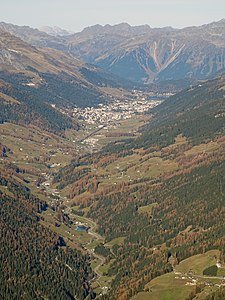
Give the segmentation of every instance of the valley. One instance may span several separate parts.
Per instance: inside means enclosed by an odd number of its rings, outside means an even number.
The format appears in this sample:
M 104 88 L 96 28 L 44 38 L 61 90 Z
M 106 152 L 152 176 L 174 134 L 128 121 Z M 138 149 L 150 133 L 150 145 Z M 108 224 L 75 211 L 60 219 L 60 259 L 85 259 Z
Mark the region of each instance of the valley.
M 174 197 L 173 190 L 182 194 L 182 185 L 192 184 L 188 174 L 201 178 L 203 187 L 208 179 L 201 175 L 201 169 L 211 164 L 216 172 L 220 172 L 218 167 L 213 164 L 218 160 L 223 161 L 225 141 L 222 134 L 204 142 L 192 143 L 189 137 L 178 133 L 173 142 L 156 142 L 161 146 L 140 147 L 144 136 L 142 131 L 154 121 L 155 110 L 160 109 L 160 103 L 171 101 L 170 99 L 162 101 L 158 100 L 128 100 L 112 102 L 108 107 L 101 104 L 95 108 L 53 108 L 70 118 L 76 118 L 80 123 L 80 130 L 66 129 L 63 135 L 41 130 L 36 126 L 27 126 L 6 122 L 0 126 L 0 142 L 3 149 L 0 166 L 1 174 L 23 185 L 42 201 L 46 201 L 48 208 L 39 214 L 41 226 L 63 238 L 68 247 L 89 256 L 91 268 L 96 275 L 89 281 L 96 296 L 113 297 L 115 291 L 122 297 L 142 299 L 151 296 L 158 300 L 169 295 L 171 283 L 175 284 L 171 293 L 172 300 L 176 290 L 178 297 L 187 297 L 194 293 L 198 299 L 204 299 L 203 295 L 209 295 L 223 287 L 223 278 L 214 278 L 200 277 L 200 273 L 186 275 L 186 271 L 176 274 L 182 264 L 177 265 L 178 253 L 185 252 L 181 256 L 181 261 L 188 256 L 191 262 L 192 256 L 196 254 L 194 248 L 189 254 L 185 254 L 195 239 L 206 239 L 205 249 L 210 249 L 210 225 L 204 224 L 189 214 L 185 217 L 181 212 L 178 232 L 170 227 L 173 222 L 173 213 L 178 210 L 175 197 L 173 203 L 169 200 Z M 136 284 L 128 273 L 125 281 L 129 280 L 132 294 L 127 291 L 122 278 L 118 283 L 118 275 L 126 268 L 127 252 L 132 257 L 138 257 L 133 270 L 139 270 L 135 275 L 136 280 L 141 284 L 143 292 L 136 288 Z M 222 249 L 219 245 L 223 240 L 215 239 L 216 254 L 218 259 L 223 256 Z M 3 185 L 0 185 L 0 192 L 12 197 L 13 193 Z M 223 193 L 223 188 L 216 185 L 210 192 Z M 155 272 L 145 276 L 149 263 Z M 215 121 L 218 122 L 224 115 L 216 113 Z M 209 212 L 216 215 L 216 208 L 211 207 Z M 165 254 L 171 250 L 170 260 L 166 259 Z M 201 187 L 194 199 L 201 197 Z M 66 264 L 66 269 L 73 270 L 71 264 Z M 198 282 L 201 288 L 197 289 L 193 282 Z M 201 244 L 196 243 L 196 249 L 201 249 Z M 214 231 L 219 233 L 219 227 L 213 227 Z M 137 147 L 135 143 L 137 139 L 141 139 Z M 183 248 L 183 241 L 187 242 L 187 247 Z M 134 143 L 131 150 L 128 143 Z M 127 201 L 121 202 L 121 195 Z M 224 220 L 222 215 L 216 221 Z M 155 288 L 155 282 L 161 291 Z M 78 226 L 85 227 L 78 231 Z M 152 138 L 154 141 L 154 133 L 152 129 Z M 167 125 L 165 130 L 171 130 Z M 168 235 L 171 229 L 174 233 Z M 152 266 L 152 260 L 157 264 Z M 192 219 L 191 226 L 188 218 Z M 199 210 L 202 205 L 200 199 Z M 126 260 L 119 260 L 123 256 Z M 141 244 L 141 248 L 135 246 Z M 142 253 L 140 258 L 138 252 Z
M 124 23 L 113 26 L 109 25 L 88 27 L 79 33 L 71 34 L 63 30 L 47 28 L 51 35 L 32 28 L 0 23 L 0 236 L 2 243 L 0 251 L 0 298 L 6 300 L 16 299 L 27 300 L 90 300 L 94 299 L 111 300 L 222 300 L 225 293 L 225 204 L 225 112 L 224 35 L 225 21 L 221 21 L 204 25 L 176 30 L 170 27 L 153 29 L 147 25 L 134 26 Z
M 79 206 L 71 206 L 69 199 L 52 184 L 53 176 L 62 168 L 68 165 L 74 157 L 87 154 L 93 151 L 98 151 L 105 145 L 116 140 L 122 141 L 127 138 L 134 138 L 139 135 L 138 128 L 142 126 L 149 120 L 149 116 L 144 114 L 150 109 L 159 104 L 160 100 L 126 100 L 123 102 L 117 101 L 106 107 L 100 104 L 99 108 L 79 109 L 59 109 L 65 114 L 71 115 L 80 120 L 82 125 L 78 132 L 70 130 L 66 131 L 64 138 L 46 131 L 41 131 L 38 127 L 32 126 L 26 126 L 7 123 L 1 124 L 0 129 L 0 145 L 7 145 L 8 151 L 6 155 L 0 158 L 0 168 L 1 172 L 5 173 L 4 169 L 18 169 L 12 179 L 24 184 L 28 188 L 32 190 L 32 193 L 48 203 L 49 208 L 40 214 L 41 224 L 62 237 L 69 246 L 75 249 L 78 249 L 89 254 L 91 259 L 91 266 L 96 274 L 96 278 L 91 280 L 92 286 L 97 294 L 105 294 L 109 290 L 113 276 L 107 276 L 107 271 L 114 260 L 114 254 L 110 260 L 94 252 L 96 246 L 103 244 L 105 238 L 98 234 L 96 230 L 97 224 L 92 220 L 84 216 L 80 216 L 75 213 Z M 59 219 L 59 211 L 68 217 L 69 222 L 65 222 Z M 0 186 L 0 190 L 12 197 L 12 195 L 4 186 Z M 83 226 L 89 229 L 82 231 L 76 231 L 78 225 Z M 110 250 L 113 246 L 107 246 Z

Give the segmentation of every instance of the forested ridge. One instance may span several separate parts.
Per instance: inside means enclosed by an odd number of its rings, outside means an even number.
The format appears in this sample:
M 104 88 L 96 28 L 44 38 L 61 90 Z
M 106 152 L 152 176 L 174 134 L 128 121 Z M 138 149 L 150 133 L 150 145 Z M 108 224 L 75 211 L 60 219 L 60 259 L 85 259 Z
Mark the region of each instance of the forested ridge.
M 142 134 L 138 139 L 130 140 L 126 143 L 120 143 L 110 144 L 105 147 L 102 152 L 107 153 L 124 151 L 125 149 L 130 150 L 137 149 L 142 147 L 153 150 L 168 146 L 173 143 L 177 135 L 182 134 L 193 144 L 198 144 L 202 142 L 208 141 L 217 136 L 223 135 L 225 130 L 224 119 L 225 103 L 224 99 L 225 93 L 225 76 L 207 82 L 201 85 L 182 91 L 167 99 L 160 105 L 151 110 L 152 118 L 151 122 L 144 127 L 142 131 Z
M 174 255 L 177 264 L 182 260 L 193 255 L 212 249 L 221 249 L 223 260 L 225 256 L 225 237 L 224 220 L 225 216 L 224 203 L 225 179 L 224 174 L 225 162 L 213 162 L 208 165 L 197 168 L 192 171 L 171 178 L 156 187 L 147 186 L 135 191 L 116 193 L 96 199 L 97 203 L 94 209 L 90 210 L 89 216 L 99 224 L 99 233 L 105 236 L 108 241 L 120 236 L 125 236 L 124 246 L 113 247 L 117 260 L 110 272 L 116 276 L 112 286 L 116 291 L 120 285 L 121 292 L 125 289 L 129 280 L 129 296 L 144 288 L 145 284 L 153 278 L 171 270 L 171 265 L 168 260 L 169 256 Z M 157 203 L 151 213 L 140 214 L 137 208 Z M 190 226 L 189 230 L 185 231 Z
M 75 82 L 73 78 L 63 73 L 58 75 L 48 74 L 38 74 L 43 78 L 43 82 L 35 87 L 36 88 L 27 86 L 31 79 L 23 74 L 13 74 L 5 72 L 1 72 L 0 76 L 2 80 L 2 84 L 0 86 L 0 92 L 15 99 L 18 103 L 7 103 L 0 98 L 0 122 L 11 122 L 25 124 L 33 124 L 35 125 L 53 132 L 59 132 L 69 128 L 78 129 L 79 127 L 78 122 L 64 115 L 51 106 L 51 103 L 61 107 L 64 106 L 74 106 L 83 107 L 95 105 L 101 101 L 100 99 L 104 100 L 100 93 L 93 89 L 91 91 L 86 87 Z

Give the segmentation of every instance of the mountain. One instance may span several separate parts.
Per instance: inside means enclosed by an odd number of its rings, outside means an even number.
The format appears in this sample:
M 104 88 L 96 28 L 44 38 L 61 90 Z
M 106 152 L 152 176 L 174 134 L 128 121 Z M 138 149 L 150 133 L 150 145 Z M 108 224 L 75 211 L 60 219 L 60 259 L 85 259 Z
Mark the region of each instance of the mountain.
M 85 64 L 82 60 L 77 59 L 69 50 L 67 41 L 63 37 L 55 36 L 48 35 L 47 33 L 39 31 L 38 29 L 34 29 L 28 26 L 19 26 L 2 22 L 0 22 L 0 30 L 7 32 L 16 37 L 37 48 L 41 51 L 47 52 L 48 55 L 57 55 L 56 52 L 49 50 L 51 49 L 58 50 L 64 52 L 66 55 L 63 56 L 63 53 L 59 54 L 61 64 L 65 58 L 66 62 L 66 67 L 75 68 L 78 74 L 82 68 L 83 75 L 79 74 L 85 77 L 87 73 L 88 78 L 87 81 L 90 80 L 95 82 L 95 84 L 107 86 L 128 87 L 133 87 L 133 83 L 121 77 L 107 72 L 95 66 L 89 64 Z M 90 76 L 91 73 L 94 76 Z M 60 68 L 62 66 L 57 66 Z M 55 58 L 52 59 L 55 60 Z
M 86 64 L 70 55 L 57 50 L 44 48 L 38 49 L 6 31 L 0 29 L 0 68 L 1 84 L 0 88 L 1 96 L 1 109 L 0 116 L 1 122 L 8 121 L 14 121 L 20 119 L 26 123 L 30 123 L 32 119 L 40 125 L 56 130 L 61 130 L 75 126 L 77 129 L 77 124 L 54 108 L 53 105 L 58 107 L 75 106 L 81 107 L 92 106 L 109 101 L 109 95 L 101 90 L 101 86 L 120 87 L 123 83 L 126 84 L 126 80 L 121 80 L 93 66 Z M 22 118 L 24 112 L 26 117 Z M 13 101 L 6 101 L 10 98 Z M 34 116 L 29 115 L 33 112 Z
M 119 23 L 121 24 L 113 25 L 107 24 L 103 26 L 98 24 L 96 25 L 85 28 L 82 32 L 75 34 L 75 36 L 85 37 L 87 35 L 91 36 L 95 36 L 99 34 L 102 35 L 111 35 L 109 34 L 115 35 L 119 35 L 125 37 L 130 37 L 143 35 L 148 33 L 152 30 L 150 26 L 146 25 L 132 26 L 127 23 Z
M 0 106 L 0 230 L 2 245 L 0 249 L 0 299 L 92 299 L 99 296 L 106 300 L 151 298 L 156 299 L 223 299 L 224 292 L 225 238 L 224 222 L 225 216 L 225 119 L 224 30 L 225 20 L 202 26 L 178 30 L 171 28 L 153 29 L 146 25 L 133 27 L 125 23 L 114 26 L 97 25 L 72 36 L 55 37 L 31 28 L 0 23 Z M 82 57 L 96 65 L 108 60 L 109 54 L 113 57 L 110 67 L 117 66 L 119 75 L 140 82 L 165 82 L 172 85 L 175 79 L 182 87 L 189 79 L 192 85 L 166 99 L 148 112 L 141 107 L 147 93 L 132 89 L 133 101 L 126 101 L 127 112 L 124 119 L 117 118 L 124 113 L 125 107 L 121 101 L 115 101 L 113 108 L 107 105 L 111 99 L 117 100 L 117 94 L 130 92 L 117 87 L 133 84 L 76 57 Z M 75 107 L 83 108 L 105 104 L 98 107 L 98 119 L 93 108 L 82 109 L 77 120 Z M 100 124 L 101 114 L 107 119 L 107 112 L 116 117 Z M 98 153 L 91 147 L 97 140 L 102 147 Z M 143 65 L 148 66 L 148 75 L 142 75 Z M 83 125 L 85 130 L 76 130 Z M 141 109 L 132 110 L 133 105 Z M 106 62 L 105 69 L 110 69 Z
M 63 37 L 57 37 L 48 35 L 48 34 L 37 29 L 32 28 L 28 26 L 18 26 L 13 24 L 2 22 L 0 22 L 0 29 L 6 31 L 28 43 L 36 47 L 50 47 L 59 50 L 66 50 L 66 47 L 63 46 L 64 41 Z
M 55 50 L 56 49 L 42 47 L 38 48 L 28 43 L 4 30 L 1 30 L 1 59 L 0 63 L 1 71 L 18 72 L 22 72 L 28 76 L 36 76 L 42 73 L 57 74 L 64 73 L 75 78 L 80 85 L 87 86 L 91 89 L 96 89 L 95 85 L 91 84 L 85 76 L 85 69 L 89 76 L 89 79 L 92 72 L 94 77 L 90 80 L 94 81 L 94 79 L 98 74 L 99 80 L 99 86 L 101 86 L 101 81 L 105 80 L 104 85 L 110 84 L 115 85 L 121 80 L 118 77 L 111 75 L 100 69 L 94 66 L 89 65 L 78 59 L 66 53 Z M 108 78 L 109 82 L 107 82 Z
M 113 73 L 137 82 L 143 82 L 148 83 L 154 81 L 185 79 L 190 79 L 204 80 L 224 68 L 225 54 L 225 20 L 198 27 L 191 27 L 178 30 L 170 28 L 153 29 L 147 26 L 132 27 L 127 24 L 121 24 L 114 26 L 99 26 L 85 29 L 80 33 L 73 35 L 68 38 L 70 42 L 70 51 L 79 57 L 87 61 L 97 65 Z
M 67 36 L 73 34 L 73 32 L 69 31 L 68 31 L 57 26 L 52 27 L 48 26 L 44 26 L 40 28 L 39 29 L 39 30 L 48 34 L 48 35 L 55 36 Z
M 118 76 L 137 83 L 143 83 L 148 84 L 154 82 L 173 81 L 182 80 L 187 82 L 201 80 L 205 80 L 224 72 L 225 64 L 225 19 L 215 22 L 197 27 L 189 27 L 182 29 L 175 29 L 170 27 L 160 28 L 152 28 L 148 25 L 134 26 L 124 23 L 112 26 L 108 24 L 104 26 L 100 25 L 96 25 L 86 28 L 81 32 L 67 36 L 51 36 L 37 30 L 27 27 L 21 27 L 10 24 L 0 23 L 0 28 L 3 28 L 35 46 L 42 47 L 48 47 L 64 51 L 87 62 L 103 68 L 105 71 L 110 72 Z
M 23 106 L 13 103 L 9 103 L 1 100 L 1 120 L 6 121 L 20 119 L 25 113 L 26 117 L 21 120 L 28 124 L 33 119 L 44 126 L 57 130 L 73 126 L 71 120 L 54 109 L 51 105 L 56 103 L 58 106 L 73 105 L 84 106 L 93 104 L 103 101 L 101 92 L 82 78 L 79 72 L 79 67 L 85 67 L 82 63 L 71 59 L 63 54 L 56 51 L 45 51 L 39 50 L 5 31 L 1 31 L 0 60 L 1 87 L 0 89 L 2 94 L 1 99 L 6 99 L 6 97 L 10 97 Z M 29 113 L 34 112 L 34 117 Z

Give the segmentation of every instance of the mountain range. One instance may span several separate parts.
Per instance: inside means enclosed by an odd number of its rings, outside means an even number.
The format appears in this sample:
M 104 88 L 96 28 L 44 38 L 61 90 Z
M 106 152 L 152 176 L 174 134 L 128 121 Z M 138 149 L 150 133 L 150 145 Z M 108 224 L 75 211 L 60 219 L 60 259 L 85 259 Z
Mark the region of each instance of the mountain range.
M 26 41 L 38 47 L 48 47 L 64 51 L 87 62 L 103 68 L 104 70 L 137 83 L 146 83 L 159 82 L 171 80 L 182 80 L 187 81 L 194 80 L 205 80 L 224 72 L 225 67 L 224 63 L 225 59 L 225 19 L 219 21 L 196 27 L 191 27 L 180 29 L 175 29 L 170 27 L 160 28 L 152 28 L 148 25 L 134 26 L 124 23 L 112 26 L 110 25 L 96 25 L 86 28 L 81 32 L 66 36 L 51 36 L 32 28 L 26 27 L 20 27 L 13 25 L 4 23 L 0 23 L 0 27 L 5 29 Z

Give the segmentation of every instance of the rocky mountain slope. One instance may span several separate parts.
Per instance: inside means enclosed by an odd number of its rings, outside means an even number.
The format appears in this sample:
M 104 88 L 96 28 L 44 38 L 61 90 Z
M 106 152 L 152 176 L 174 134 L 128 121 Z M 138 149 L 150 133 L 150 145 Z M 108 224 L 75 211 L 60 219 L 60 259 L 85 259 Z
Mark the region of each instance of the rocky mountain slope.
M 127 24 L 122 24 L 115 26 L 94 27 L 86 29 L 81 33 L 69 37 L 70 43 L 70 50 L 79 57 L 85 60 L 95 64 L 109 71 L 134 81 L 149 83 L 155 80 L 159 81 L 183 79 L 190 79 L 190 78 L 203 80 L 214 75 L 220 70 L 224 70 L 225 65 L 225 20 L 220 20 L 222 21 L 198 27 L 193 27 L 176 30 L 171 28 L 153 29 L 147 26 L 141 27 L 132 27 Z
M 224 72 L 225 66 L 225 19 L 198 27 L 190 27 L 182 29 L 174 29 L 170 27 L 160 28 L 152 28 L 147 25 L 137 26 L 132 27 L 128 24 L 124 23 L 113 26 L 109 25 L 102 26 L 98 25 L 86 28 L 82 32 L 67 36 L 50 36 L 43 32 L 25 26 L 21 27 L 10 24 L 0 23 L 0 27 L 39 47 L 48 47 L 61 50 L 85 61 L 96 65 L 111 73 L 135 82 L 143 83 L 150 83 L 154 81 L 183 80 L 204 80 Z

